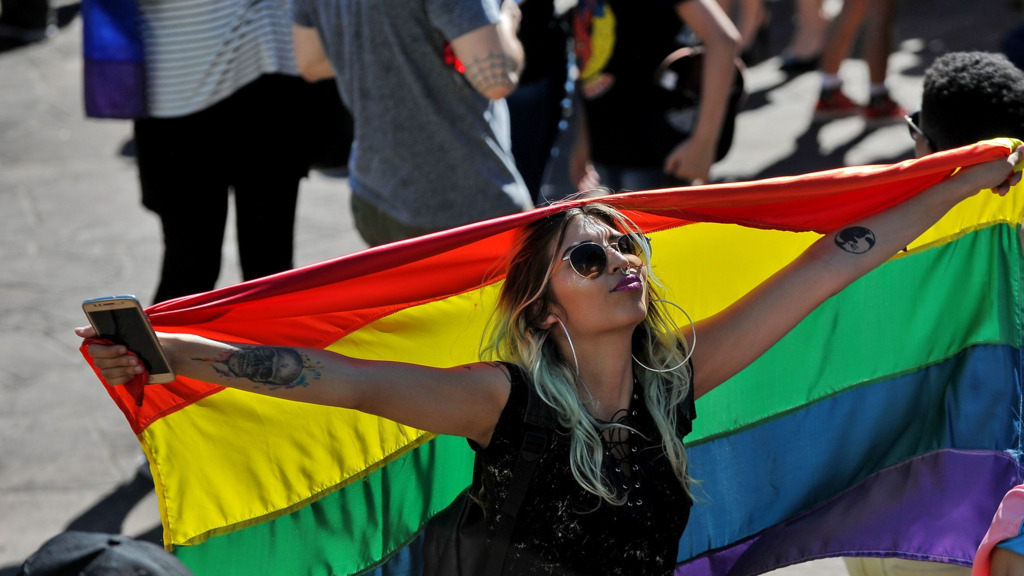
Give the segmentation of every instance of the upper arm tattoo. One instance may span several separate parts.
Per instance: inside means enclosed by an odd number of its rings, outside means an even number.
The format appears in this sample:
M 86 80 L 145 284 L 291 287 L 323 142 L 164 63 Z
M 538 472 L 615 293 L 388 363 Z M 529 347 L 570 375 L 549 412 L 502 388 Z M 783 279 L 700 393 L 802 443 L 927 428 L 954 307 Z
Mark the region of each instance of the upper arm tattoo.
M 213 358 L 194 358 L 208 363 L 220 374 L 225 377 L 246 379 L 256 384 L 256 390 L 264 384 L 270 391 L 280 387 L 291 388 L 310 385 L 311 380 L 319 380 L 322 375 L 319 364 L 308 356 L 292 348 L 282 347 L 240 347 Z
M 852 226 L 843 229 L 836 233 L 834 240 L 835 244 L 844 251 L 855 254 L 861 254 L 867 252 L 875 245 L 876 241 L 874 233 L 869 229 L 858 226 Z
M 518 72 L 518 66 L 515 59 L 501 53 L 493 53 L 464 62 L 465 66 L 465 76 L 467 80 L 478 92 L 485 93 L 493 88 L 512 89 L 516 87 Z

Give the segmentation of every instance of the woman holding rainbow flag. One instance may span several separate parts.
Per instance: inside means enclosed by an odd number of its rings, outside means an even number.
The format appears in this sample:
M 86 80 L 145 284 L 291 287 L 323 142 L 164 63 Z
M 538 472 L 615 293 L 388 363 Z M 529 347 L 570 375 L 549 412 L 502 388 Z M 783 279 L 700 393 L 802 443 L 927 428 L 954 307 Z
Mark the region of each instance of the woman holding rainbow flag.
M 440 369 L 406 363 L 360 360 L 319 349 L 257 346 L 220 342 L 185 334 L 160 334 L 161 342 L 176 372 L 190 378 L 290 400 L 357 409 L 431 432 L 466 437 L 477 454 L 472 492 L 493 524 L 511 484 L 529 400 L 539 398 L 557 414 L 557 424 L 531 483 L 504 561 L 504 574 L 671 574 L 692 501 L 686 454 L 682 441 L 695 415 L 693 402 L 753 362 L 820 304 L 901 250 L 958 203 L 986 188 L 1002 196 L 1021 179 L 1015 168 L 1024 156 L 1019 148 L 1007 157 L 969 167 L 895 206 L 826 234 L 793 262 L 728 308 L 691 326 L 678 327 L 666 318 L 673 303 L 661 299 L 659 283 L 649 268 L 652 246 L 620 212 L 596 202 L 582 204 L 526 224 L 509 258 L 488 352 L 496 360 Z M 121 385 L 143 372 L 141 364 L 123 346 L 92 344 L 87 351 L 108 385 Z M 83 339 L 96 336 L 89 327 L 76 330 Z

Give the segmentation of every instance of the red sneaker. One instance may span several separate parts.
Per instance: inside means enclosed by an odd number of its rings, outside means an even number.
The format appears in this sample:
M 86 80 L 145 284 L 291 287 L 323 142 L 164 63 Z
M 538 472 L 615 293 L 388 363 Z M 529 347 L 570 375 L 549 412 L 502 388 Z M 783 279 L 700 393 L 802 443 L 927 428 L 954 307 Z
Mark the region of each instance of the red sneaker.
M 814 121 L 826 121 L 856 115 L 862 112 L 861 106 L 856 103 L 847 97 L 839 88 L 828 90 L 823 89 L 820 96 L 814 111 Z
M 872 97 L 869 103 L 863 110 L 863 115 L 868 125 L 881 125 L 894 123 L 903 121 L 908 112 L 896 102 L 887 94 L 883 94 L 878 96 Z

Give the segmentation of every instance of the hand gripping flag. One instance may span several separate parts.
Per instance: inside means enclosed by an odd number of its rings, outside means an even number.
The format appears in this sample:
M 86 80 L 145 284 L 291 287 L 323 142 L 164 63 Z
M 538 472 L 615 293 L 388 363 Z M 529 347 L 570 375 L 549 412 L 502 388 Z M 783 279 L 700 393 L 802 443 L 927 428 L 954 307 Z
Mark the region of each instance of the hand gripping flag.
M 688 444 L 699 499 L 679 546 L 677 574 L 757 574 L 792 563 L 830 556 L 897 556 L 968 565 L 1004 492 L 1020 482 L 1021 255 L 1020 230 L 1024 199 L 1019 189 L 1005 198 L 983 192 L 963 202 L 898 255 L 823 304 L 750 367 L 698 401 L 698 418 Z M 141 407 L 123 387 L 107 388 L 140 440 L 154 474 L 166 544 L 199 576 L 267 574 L 357 574 L 376 569 L 396 555 L 413 558 L 417 533 L 471 481 L 472 453 L 464 440 L 430 434 L 355 411 L 289 402 L 181 378 L 168 385 L 148 386 Z M 502 277 L 501 262 L 518 228 L 561 208 L 555 205 L 364 251 L 275 276 L 153 306 L 148 311 L 157 330 L 251 343 L 322 348 L 357 357 L 449 366 L 476 361 Z M 653 268 L 669 287 L 667 296 L 699 320 L 720 311 L 798 255 L 821 234 L 900 202 L 949 176 L 957 168 L 1009 155 L 1010 141 L 991 141 L 894 165 L 847 168 L 794 177 L 608 196 L 596 199 L 621 209 L 653 238 Z

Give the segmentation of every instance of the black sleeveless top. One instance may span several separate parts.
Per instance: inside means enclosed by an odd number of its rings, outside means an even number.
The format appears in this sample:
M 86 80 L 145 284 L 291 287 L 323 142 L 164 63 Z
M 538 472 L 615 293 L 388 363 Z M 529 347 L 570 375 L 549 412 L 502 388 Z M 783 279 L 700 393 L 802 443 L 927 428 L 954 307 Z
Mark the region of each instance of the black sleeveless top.
M 675 567 L 679 540 L 687 523 L 692 501 L 673 473 L 661 446 L 660 438 L 640 393 L 636 389 L 627 415 L 621 420 L 641 433 L 631 434 L 617 447 L 605 442 L 605 475 L 613 481 L 621 495 L 626 494 L 627 504 L 615 506 L 584 490 L 572 475 L 569 463 L 570 436 L 566 429 L 558 427 L 549 435 L 548 447 L 536 470 L 514 529 L 505 566 L 505 575 L 669 575 Z M 477 450 L 472 494 L 481 494 L 487 517 L 494 518 L 509 489 L 513 469 L 522 441 L 528 382 L 524 372 L 514 365 L 506 364 L 511 376 L 511 393 L 486 449 L 470 443 Z M 683 437 L 690 431 L 694 412 L 692 386 L 682 411 L 689 417 L 681 419 L 678 432 Z

